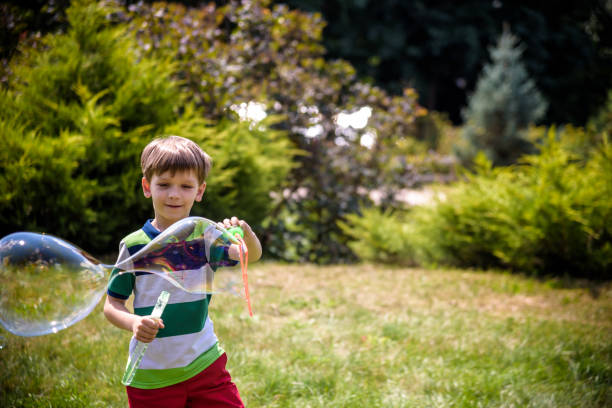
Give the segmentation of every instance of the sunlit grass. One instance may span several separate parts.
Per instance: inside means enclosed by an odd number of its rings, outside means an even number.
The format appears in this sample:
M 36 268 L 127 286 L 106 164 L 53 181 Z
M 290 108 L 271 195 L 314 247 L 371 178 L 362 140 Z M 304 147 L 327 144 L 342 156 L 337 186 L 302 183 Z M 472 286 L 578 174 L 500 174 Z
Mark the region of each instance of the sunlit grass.
M 612 407 L 612 285 L 593 286 L 579 282 L 541 281 L 504 273 L 387 268 L 369 265 L 322 267 L 305 265 L 258 264 L 250 268 L 250 284 L 255 318 L 249 318 L 244 302 L 232 296 L 215 296 L 211 308 L 216 330 L 229 356 L 229 368 L 248 407 L 481 407 Z M 130 335 L 106 323 L 99 306 L 86 320 L 58 334 L 36 338 L 18 338 L 4 332 L 5 346 L 0 352 L 1 389 L 0 406 L 128 406 L 120 381 Z

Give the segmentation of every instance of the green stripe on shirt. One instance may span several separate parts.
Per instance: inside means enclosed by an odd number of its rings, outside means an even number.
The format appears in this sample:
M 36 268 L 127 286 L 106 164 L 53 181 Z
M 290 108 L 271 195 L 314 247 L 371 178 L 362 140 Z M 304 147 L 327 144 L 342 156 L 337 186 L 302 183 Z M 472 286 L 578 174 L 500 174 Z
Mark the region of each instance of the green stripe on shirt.
M 202 330 L 204 326 L 208 312 L 208 306 L 211 296 L 207 294 L 207 297 L 200 300 L 175 304 L 168 304 L 165 309 L 161 317 L 164 323 L 165 328 L 159 330 L 157 336 L 158 338 L 174 336 L 186 334 L 196 333 Z M 135 308 L 134 313 L 141 316 L 146 316 L 152 314 L 153 306 L 149 307 Z M 193 319 L 193 316 L 200 316 L 204 319 Z
M 164 387 L 179 383 L 193 377 L 201 372 L 215 362 L 224 352 L 224 351 L 217 342 L 215 345 L 203 353 L 187 366 L 167 369 L 138 369 L 130 386 L 143 389 L 152 389 Z

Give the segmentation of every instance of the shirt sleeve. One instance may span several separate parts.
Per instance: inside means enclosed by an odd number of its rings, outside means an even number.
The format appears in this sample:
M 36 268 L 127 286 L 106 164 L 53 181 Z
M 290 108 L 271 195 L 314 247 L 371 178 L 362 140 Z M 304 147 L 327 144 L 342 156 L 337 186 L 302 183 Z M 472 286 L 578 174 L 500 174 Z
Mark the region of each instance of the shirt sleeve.
M 116 267 L 112 269 L 107 288 L 107 294 L 112 297 L 125 300 L 130 296 L 133 290 L 135 282 L 135 277 L 133 273 L 121 273 L 122 271 Z M 126 245 L 121 241 L 119 255 L 116 264 L 118 264 L 129 257 L 130 255 Z

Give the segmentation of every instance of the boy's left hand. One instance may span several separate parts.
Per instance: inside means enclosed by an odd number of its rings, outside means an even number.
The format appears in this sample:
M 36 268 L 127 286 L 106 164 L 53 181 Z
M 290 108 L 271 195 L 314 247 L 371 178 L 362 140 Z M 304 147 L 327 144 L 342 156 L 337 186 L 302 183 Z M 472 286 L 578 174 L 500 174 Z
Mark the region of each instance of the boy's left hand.
M 259 240 L 252 230 L 248 223 L 244 220 L 240 220 L 234 216 L 229 219 L 227 218 L 217 224 L 227 229 L 238 225 L 244 231 L 244 240 L 249 252 L 249 261 L 253 262 L 260 259 L 262 251 Z M 230 257 L 235 260 L 239 260 L 239 250 L 237 245 L 233 244 L 230 250 Z
M 254 235 L 251 228 L 246 221 L 242 220 L 240 220 L 236 217 L 235 216 L 230 219 L 226 218 L 221 222 L 217 223 L 221 226 L 227 229 L 237 226 L 241 227 L 245 235 L 245 240 L 247 235 L 247 234 Z

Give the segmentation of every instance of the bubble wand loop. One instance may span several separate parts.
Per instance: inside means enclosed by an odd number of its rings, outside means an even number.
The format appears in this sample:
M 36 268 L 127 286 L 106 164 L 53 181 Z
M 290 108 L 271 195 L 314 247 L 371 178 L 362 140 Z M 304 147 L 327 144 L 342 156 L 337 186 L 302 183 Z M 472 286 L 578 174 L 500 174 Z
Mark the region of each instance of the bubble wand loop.
M 243 281 L 245 292 L 245 296 L 250 317 L 253 317 L 253 315 L 250 297 L 249 291 L 247 270 L 248 266 L 248 248 L 241 237 L 240 254 L 240 259 Z
M 247 271 L 248 267 L 248 248 L 243 238 L 244 234 L 243 230 L 237 226 L 229 229 L 228 231 L 239 242 L 239 256 L 240 262 L 243 281 L 245 298 L 246 300 L 249 313 L 250 316 L 253 317 L 252 309 L 249 290 L 248 283 L 248 275 Z

